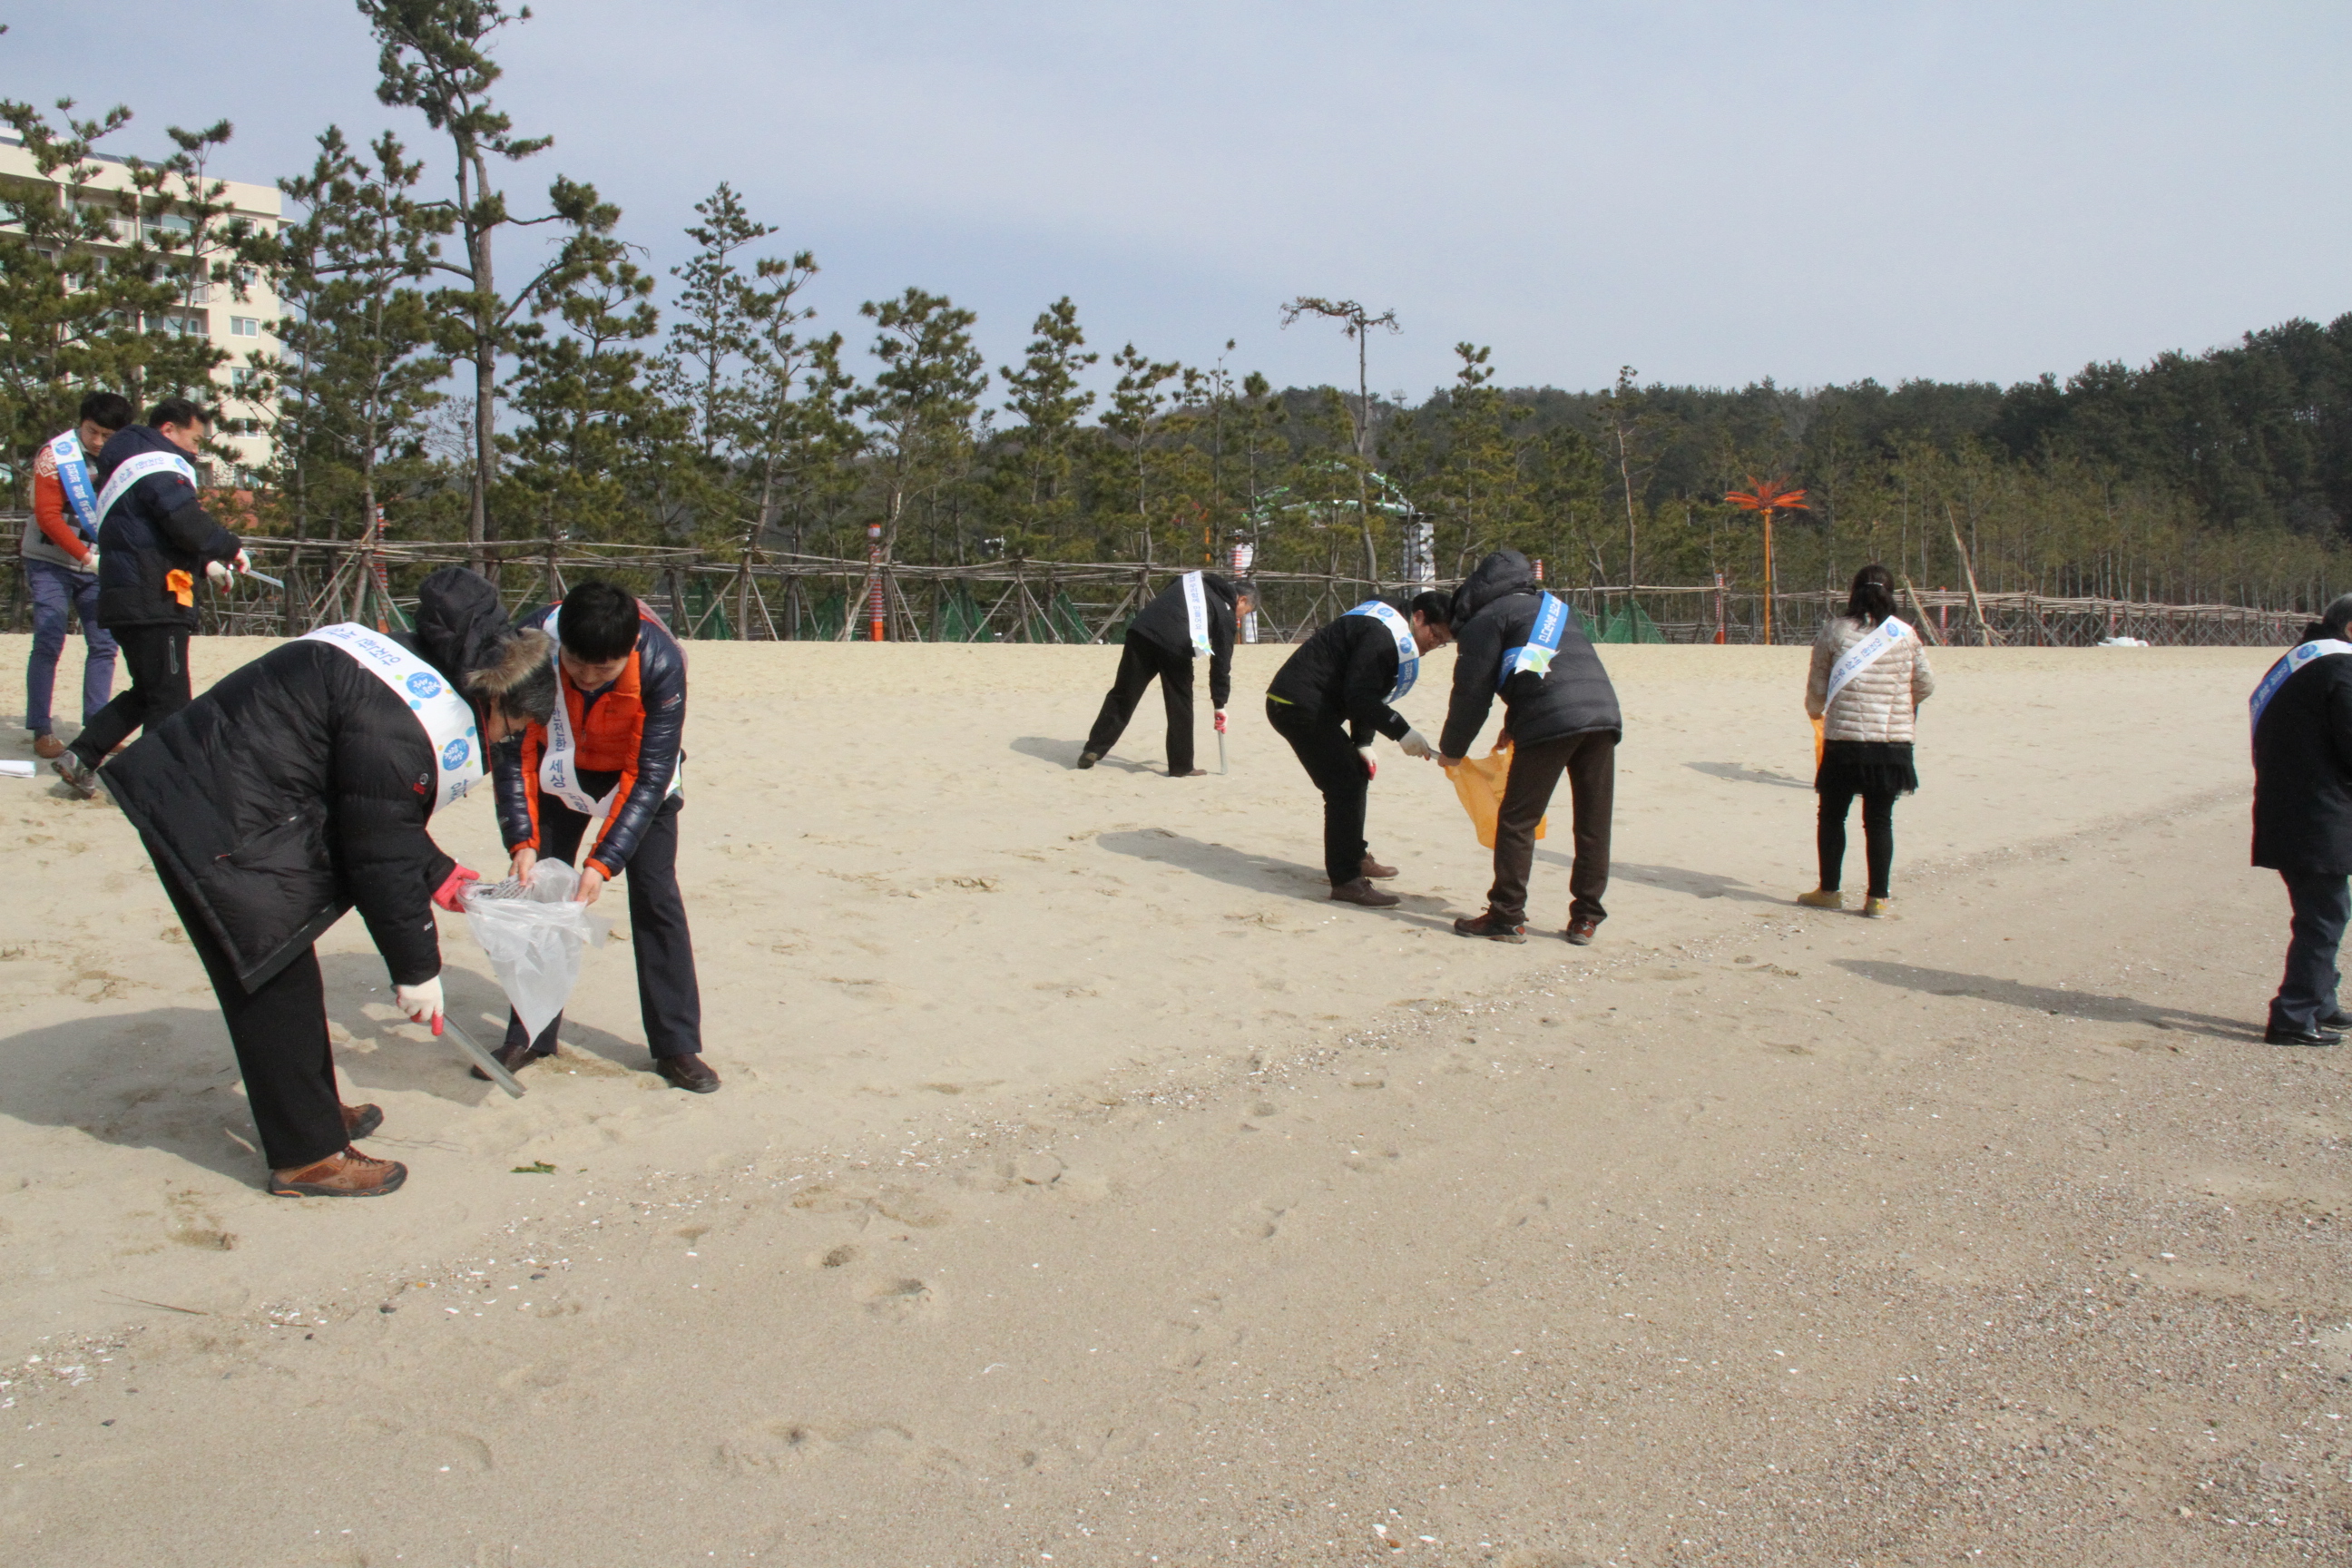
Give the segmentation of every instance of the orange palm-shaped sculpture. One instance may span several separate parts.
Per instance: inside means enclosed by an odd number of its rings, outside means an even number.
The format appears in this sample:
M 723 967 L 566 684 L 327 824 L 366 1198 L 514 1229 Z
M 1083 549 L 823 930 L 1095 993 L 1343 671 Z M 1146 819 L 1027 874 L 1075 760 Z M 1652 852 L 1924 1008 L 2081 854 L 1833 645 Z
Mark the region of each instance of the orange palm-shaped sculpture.
M 1772 641 L 1772 606 L 1777 589 L 1772 546 L 1772 520 L 1776 511 L 1810 510 L 1803 489 L 1789 489 L 1785 480 L 1759 481 L 1752 475 L 1748 478 L 1748 490 L 1727 492 L 1726 502 L 1759 514 L 1762 521 L 1767 591 L 1764 603 L 1763 642 L 1769 647 Z

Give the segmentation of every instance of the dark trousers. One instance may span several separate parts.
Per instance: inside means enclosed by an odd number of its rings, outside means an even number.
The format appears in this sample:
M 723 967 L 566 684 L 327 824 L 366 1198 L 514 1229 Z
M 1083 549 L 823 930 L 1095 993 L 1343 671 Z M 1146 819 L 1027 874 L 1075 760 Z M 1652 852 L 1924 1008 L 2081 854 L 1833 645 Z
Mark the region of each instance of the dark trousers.
M 187 656 L 190 633 L 184 627 L 153 625 L 123 627 L 115 634 L 131 684 L 91 717 L 70 748 L 87 764 L 96 768 L 113 749 L 143 726 L 157 722 L 185 707 L 192 698 Z
M 1595 731 L 1515 747 L 1498 818 L 1494 857 L 1495 879 L 1488 897 L 1488 909 L 1499 923 L 1524 924 L 1537 824 L 1543 818 L 1559 777 L 1565 773 L 1571 790 L 1574 851 L 1570 879 L 1570 919 L 1606 919 L 1601 899 L 1608 884 L 1612 822 L 1615 734 Z
M 194 901 L 177 883 L 150 844 L 158 876 L 212 984 L 230 1037 L 264 1157 L 271 1170 L 299 1169 L 339 1152 L 347 1145 L 328 1033 L 321 973 L 312 948 L 307 948 L 262 985 L 249 992 L 236 976 L 233 961 L 215 939 Z
M 1166 755 L 1171 774 L 1188 774 L 1194 766 L 1193 731 L 1193 659 L 1170 653 L 1146 638 L 1130 636 L 1124 643 L 1118 670 L 1084 748 L 1097 756 L 1108 754 L 1130 721 L 1153 677 L 1160 679 L 1167 719 Z
M 1343 721 L 1334 715 L 1318 714 L 1269 699 L 1265 707 L 1270 725 L 1287 742 L 1323 797 L 1326 873 L 1333 887 L 1359 879 L 1367 851 L 1365 827 L 1369 781 L 1359 751 L 1351 742 Z
M 1849 790 L 1824 790 L 1820 793 L 1817 843 L 1821 889 L 1825 891 L 1839 891 L 1847 844 L 1846 821 L 1855 792 Z M 1895 795 L 1862 795 L 1868 897 L 1883 899 L 1890 896 L 1891 864 L 1894 849 L 1891 815 Z
M 2352 880 L 2344 876 L 2281 871 L 2292 906 L 2291 935 L 2281 987 L 2270 1005 L 2268 1025 L 2273 1031 L 2307 1032 L 2317 1027 L 2319 1020 L 2336 1013 L 2340 975 L 2337 967 L 2338 949 L 2352 911 Z
M 47 561 L 26 559 L 21 563 L 33 605 L 33 644 L 27 668 L 25 728 L 37 736 L 51 732 L 55 677 L 67 637 L 69 619 L 79 616 L 85 644 L 82 694 L 78 717 L 85 726 L 105 707 L 110 694 L 117 653 L 116 640 L 95 621 L 99 591 L 96 574 L 77 572 Z
M 672 796 L 650 820 L 621 879 L 625 888 L 643 1024 L 652 1057 L 698 1055 L 701 1051 L 699 993 L 686 910 L 677 879 L 677 819 L 683 798 Z M 541 857 L 573 863 L 591 819 L 550 795 L 541 795 L 539 816 Z M 553 1053 L 563 1017 L 558 1014 L 531 1043 L 536 1055 Z M 528 1038 L 520 1017 L 510 1014 L 504 1044 L 520 1045 Z

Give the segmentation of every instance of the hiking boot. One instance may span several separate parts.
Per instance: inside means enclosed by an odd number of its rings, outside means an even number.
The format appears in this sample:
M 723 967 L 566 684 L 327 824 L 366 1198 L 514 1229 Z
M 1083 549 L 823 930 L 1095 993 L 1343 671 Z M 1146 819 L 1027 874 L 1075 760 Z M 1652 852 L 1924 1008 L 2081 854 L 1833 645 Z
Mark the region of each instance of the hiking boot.
M 715 1092 L 722 1084 L 719 1075 L 704 1062 L 698 1053 L 653 1058 L 653 1070 L 674 1087 L 696 1093 Z
M 1400 875 L 1397 868 L 1381 863 L 1370 854 L 1366 854 L 1360 864 L 1360 877 L 1366 879 L 1391 879 Z
M 1367 878 L 1360 877 L 1349 881 L 1333 886 L 1329 895 L 1330 900 L 1352 903 L 1367 908 L 1381 909 L 1394 907 L 1402 901 L 1398 897 L 1374 887 Z
M 32 747 L 36 756 L 41 760 L 53 761 L 64 753 L 66 750 L 64 743 L 57 740 L 52 733 L 43 732 L 33 736 Z
M 1569 943 L 1580 946 L 1591 945 L 1594 939 L 1600 921 L 1597 917 L 1580 916 L 1571 918 L 1563 934 Z
M 1087 770 L 1093 768 L 1101 759 L 1101 753 L 1090 751 L 1081 752 L 1076 765 L 1080 770 Z
M 94 799 L 98 793 L 98 776 L 96 771 L 82 761 L 78 753 L 67 749 L 51 762 L 51 769 L 82 799 Z
M 1891 907 L 1891 898 L 1873 896 L 1867 897 L 1860 912 L 1863 917 L 1874 920 L 1898 918 Z
M 1525 924 L 1506 922 L 1497 920 L 1491 909 L 1475 917 L 1457 918 L 1452 924 L 1456 933 L 1467 937 L 1479 937 L 1493 941 L 1515 943 L 1525 943 Z
M 380 1128 L 383 1120 L 381 1109 L 372 1103 L 357 1106 L 345 1105 L 340 1107 L 348 1142 L 362 1136 L 368 1136 Z
M 536 1051 L 529 1042 L 503 1044 L 491 1052 L 494 1058 L 511 1074 L 516 1074 L 531 1061 L 555 1055 L 554 1050 Z M 481 1081 L 491 1081 L 488 1075 L 477 1066 L 468 1068 L 472 1077 Z
M 1844 907 L 1843 891 L 1838 889 L 1817 889 L 1798 895 L 1795 901 L 1801 906 L 1810 908 L 1842 910 Z
M 397 1190 L 404 1182 L 407 1167 L 397 1162 L 374 1159 L 348 1145 L 341 1152 L 297 1169 L 272 1172 L 268 1190 L 271 1195 L 297 1197 L 361 1197 L 383 1195 Z

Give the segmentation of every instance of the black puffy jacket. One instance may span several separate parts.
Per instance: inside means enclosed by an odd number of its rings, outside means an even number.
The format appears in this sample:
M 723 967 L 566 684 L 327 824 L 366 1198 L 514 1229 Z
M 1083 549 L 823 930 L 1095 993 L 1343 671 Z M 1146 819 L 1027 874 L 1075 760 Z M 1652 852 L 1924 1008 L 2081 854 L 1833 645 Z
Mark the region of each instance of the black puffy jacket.
M 110 792 L 147 844 L 159 869 L 189 893 L 249 990 L 268 981 L 355 905 L 396 984 L 415 984 L 437 974 L 441 964 L 430 899 L 456 868 L 426 831 L 438 763 L 425 729 L 391 689 L 337 645 L 304 638 L 285 644 L 226 677 L 180 711 L 157 724 L 103 770 Z M 506 622 L 494 586 L 475 574 L 453 568 L 427 579 L 417 634 L 402 639 L 454 685 Z
M 199 623 L 192 597 L 205 584 L 206 563 L 233 561 L 240 550 L 239 541 L 215 521 L 199 501 L 194 486 L 175 468 L 142 476 L 105 514 L 100 524 L 99 623 L 109 630 L 159 625 L 194 630 Z M 115 470 L 131 458 L 155 451 L 184 459 L 185 455 L 153 427 L 133 425 L 110 437 L 93 464 L 92 479 L 101 491 Z M 183 605 L 169 588 L 168 576 L 173 569 L 188 574 L 190 603 Z
M 1528 560 L 1517 550 L 1502 549 L 1485 557 L 1455 592 L 1449 617 L 1456 637 L 1456 661 L 1448 713 L 1438 749 L 1447 757 L 1464 757 L 1489 714 L 1504 653 L 1527 644 L 1540 610 L 1542 591 Z M 1531 744 L 1602 730 L 1622 734 L 1622 718 L 1612 683 L 1571 607 L 1554 658 L 1547 673 L 1518 670 L 1503 689 L 1507 730 L 1516 743 Z
M 1213 706 L 1223 710 L 1229 702 L 1233 654 L 1236 637 L 1237 591 L 1230 579 L 1205 571 L 1202 574 L 1211 648 L 1210 691 Z M 1195 657 L 1181 578 L 1157 595 L 1130 622 L 1126 635 L 1139 637 L 1179 658 Z
M 1401 663 L 1394 637 L 1383 623 L 1370 616 L 1345 614 L 1319 627 L 1282 666 L 1268 689 L 1268 696 L 1330 721 L 1345 721 L 1354 745 L 1369 745 L 1373 731 L 1402 741 L 1411 726 L 1386 700 L 1395 686 Z
M 2252 862 L 2254 866 L 2300 874 L 2341 876 L 2352 872 L 2352 655 L 2321 656 L 2289 676 L 2274 693 L 2253 729 L 2253 835 Z

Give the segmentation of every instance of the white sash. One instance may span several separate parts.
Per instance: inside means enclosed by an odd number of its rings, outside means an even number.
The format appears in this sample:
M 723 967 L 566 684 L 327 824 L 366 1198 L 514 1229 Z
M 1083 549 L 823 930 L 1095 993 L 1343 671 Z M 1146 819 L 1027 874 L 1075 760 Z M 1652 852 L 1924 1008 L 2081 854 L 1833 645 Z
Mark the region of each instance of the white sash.
M 1210 654 L 1212 649 L 1202 572 L 1185 574 L 1181 579 L 1192 651 L 1195 657 Z
M 60 484 L 84 540 L 94 543 L 101 513 L 89 483 L 88 462 L 76 430 L 68 430 L 53 438 L 47 445 L 57 467 Z
M 1824 703 L 1824 712 L 1848 683 L 1910 634 L 1908 626 L 1896 616 L 1888 616 L 1877 627 L 1850 648 L 1832 666 Z
M 435 813 L 465 795 L 482 776 L 481 748 L 472 707 L 428 663 L 388 637 L 357 624 L 344 623 L 320 628 L 300 640 L 320 640 L 342 649 L 400 697 L 425 732 L 436 756 L 438 784 L 431 809 Z
M 2250 724 L 2256 726 L 2270 702 L 2287 678 L 2318 658 L 2339 654 L 2352 654 L 2352 643 L 2333 639 L 2318 639 L 2295 646 L 2276 662 L 2250 696 Z
M 556 660 L 558 685 L 557 700 L 546 725 L 547 742 L 542 753 L 539 775 L 541 789 L 557 796 L 577 813 L 600 820 L 608 816 L 615 804 L 617 784 L 601 800 L 588 795 L 578 780 L 577 740 L 569 719 L 569 704 L 565 694 L 572 689 L 562 669 L 560 652 Z M 673 766 L 665 798 L 681 792 L 683 754 Z M 541 629 L 560 641 L 558 625 L 560 607 L 551 611 Z
M 1385 700 L 1392 706 L 1410 691 L 1417 679 L 1418 648 L 1408 619 L 1387 603 L 1375 599 L 1351 608 L 1347 614 L 1363 616 L 1378 620 L 1395 640 L 1399 661 L 1397 683 Z
M 186 458 L 174 453 L 146 452 L 127 459 L 113 471 L 98 499 L 97 513 L 100 522 L 137 481 L 154 473 L 176 470 L 194 488 L 196 484 L 195 471 Z
M 1541 595 L 1538 616 L 1532 626 L 1528 643 L 1506 651 L 1499 662 L 1496 689 L 1501 692 L 1516 674 L 1524 670 L 1546 677 L 1569 624 L 1568 605 L 1547 591 Z

